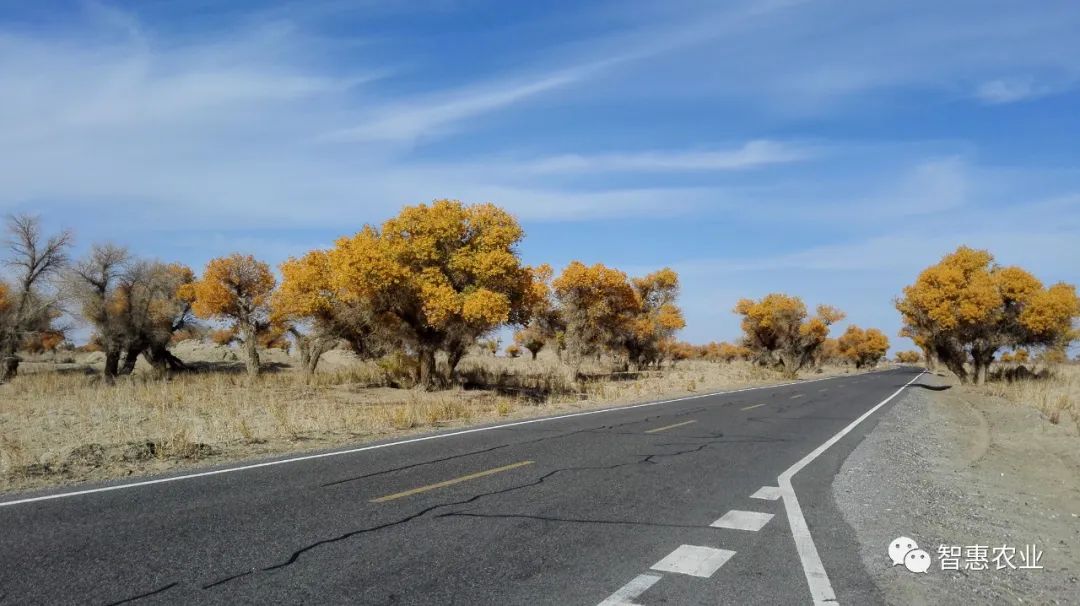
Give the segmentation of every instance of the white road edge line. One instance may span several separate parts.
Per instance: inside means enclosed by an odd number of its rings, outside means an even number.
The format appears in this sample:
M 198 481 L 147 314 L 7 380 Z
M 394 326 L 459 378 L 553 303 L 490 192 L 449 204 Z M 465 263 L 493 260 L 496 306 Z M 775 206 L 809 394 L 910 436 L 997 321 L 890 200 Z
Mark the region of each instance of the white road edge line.
M 910 381 L 841 430 L 827 441 L 801 459 L 781 474 L 777 479 L 789 523 L 796 547 L 815 606 L 828 605 L 833 606 L 837 604 L 836 597 L 809 530 L 791 482 L 792 477 L 856 427 L 863 421 L 893 399 L 924 374 L 925 369 Z
M 563 419 L 652 406 L 722 395 L 765 389 L 778 388 L 846 377 L 850 375 L 839 376 L 791 382 L 782 384 L 759 386 L 726 391 L 713 392 L 671 399 L 624 406 L 617 406 L 601 409 L 541 418 L 425 436 L 392 442 L 336 451 L 306 455 L 208 471 L 115 485 L 0 502 L 0 508 L 29 503 L 139 487 L 230 473 L 297 462 L 338 456 L 419 442 L 536 423 L 546 422 Z
M 660 575 L 652 574 L 640 574 L 603 601 L 597 606 L 638 606 L 631 601 L 638 597 L 662 578 Z

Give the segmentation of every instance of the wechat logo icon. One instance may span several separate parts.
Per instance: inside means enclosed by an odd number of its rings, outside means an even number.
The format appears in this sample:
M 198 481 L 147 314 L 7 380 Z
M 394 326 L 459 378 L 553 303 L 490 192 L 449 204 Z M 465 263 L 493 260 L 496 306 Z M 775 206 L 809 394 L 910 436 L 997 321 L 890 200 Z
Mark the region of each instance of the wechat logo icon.
M 888 553 L 893 566 L 900 565 L 904 565 L 907 570 L 916 573 L 926 573 L 930 567 L 931 563 L 931 556 L 925 551 L 920 549 L 915 541 L 907 537 L 902 536 L 893 540 L 888 547 Z

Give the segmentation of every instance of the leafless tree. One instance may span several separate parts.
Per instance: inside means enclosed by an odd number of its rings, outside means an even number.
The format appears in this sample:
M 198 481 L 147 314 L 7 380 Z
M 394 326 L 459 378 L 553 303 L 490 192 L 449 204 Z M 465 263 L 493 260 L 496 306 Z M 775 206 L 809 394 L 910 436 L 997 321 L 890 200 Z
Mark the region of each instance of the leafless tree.
M 5 243 L 8 253 L 5 263 L 13 272 L 13 285 L 10 308 L 4 315 L 0 328 L 0 384 L 17 375 L 20 359 L 17 354 L 20 343 L 36 332 L 46 329 L 57 308 L 58 300 L 43 290 L 46 282 L 67 264 L 72 235 L 66 230 L 47 237 L 43 235 L 39 218 L 32 215 L 9 215 L 6 226 L 7 236 Z
M 74 264 L 68 273 L 65 285 L 67 293 L 79 306 L 82 317 L 93 326 L 105 354 L 104 376 L 109 380 L 117 376 L 125 339 L 124 310 L 119 299 L 121 278 L 126 274 L 131 257 L 126 248 L 112 244 L 95 244 L 88 256 Z
M 78 303 L 81 317 L 94 327 L 97 339 L 105 350 L 104 376 L 110 381 L 119 374 L 131 374 L 139 356 L 143 355 L 159 374 L 169 369 L 183 368 L 184 364 L 167 350 L 173 333 L 185 327 L 191 320 L 191 301 L 179 295 L 180 288 L 194 279 L 190 269 L 182 265 L 134 259 L 125 248 L 111 244 L 94 245 L 88 256 L 75 264 L 68 273 L 67 285 L 70 297 Z

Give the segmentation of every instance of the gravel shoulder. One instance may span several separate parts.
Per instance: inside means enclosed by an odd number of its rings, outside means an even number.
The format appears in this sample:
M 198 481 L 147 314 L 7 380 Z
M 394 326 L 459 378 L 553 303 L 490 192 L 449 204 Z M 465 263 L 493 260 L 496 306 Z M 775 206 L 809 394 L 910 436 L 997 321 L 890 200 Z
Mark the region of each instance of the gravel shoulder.
M 918 385 L 911 387 L 847 459 L 832 484 L 833 496 L 845 520 L 855 531 L 863 563 L 888 604 L 1080 604 L 1080 438 L 1072 426 L 1053 425 L 1036 409 L 976 393 L 941 376 L 925 374 Z M 985 545 L 991 549 L 1005 545 L 1016 547 L 1015 565 L 1021 565 L 1019 554 L 1032 543 L 1042 552 L 1042 570 L 997 569 L 991 560 L 988 570 L 965 570 L 966 556 L 960 556 L 960 571 L 941 570 L 938 545 L 962 546 Z M 893 567 L 886 549 L 897 536 L 909 536 L 934 559 L 928 574 L 915 574 L 900 566 Z

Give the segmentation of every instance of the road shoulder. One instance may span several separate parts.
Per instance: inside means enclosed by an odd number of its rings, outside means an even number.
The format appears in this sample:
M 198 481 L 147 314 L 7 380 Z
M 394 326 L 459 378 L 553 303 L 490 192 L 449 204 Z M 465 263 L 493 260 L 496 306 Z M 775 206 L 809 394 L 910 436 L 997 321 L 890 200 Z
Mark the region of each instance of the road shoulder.
M 889 604 L 994 603 L 1071 603 L 1080 591 L 1080 439 L 1066 428 L 1051 424 L 1032 408 L 973 393 L 938 376 L 925 375 L 920 387 L 910 388 L 847 459 L 832 484 L 833 496 L 846 522 L 855 530 L 863 564 Z M 1014 546 L 1018 553 L 1033 543 L 1042 551 L 1041 570 L 997 570 L 991 561 L 989 570 L 941 571 L 938 546 Z M 912 537 L 934 560 L 928 574 L 913 574 L 901 566 L 892 567 L 886 549 L 897 536 Z M 967 559 L 961 556 L 959 564 L 963 569 Z

